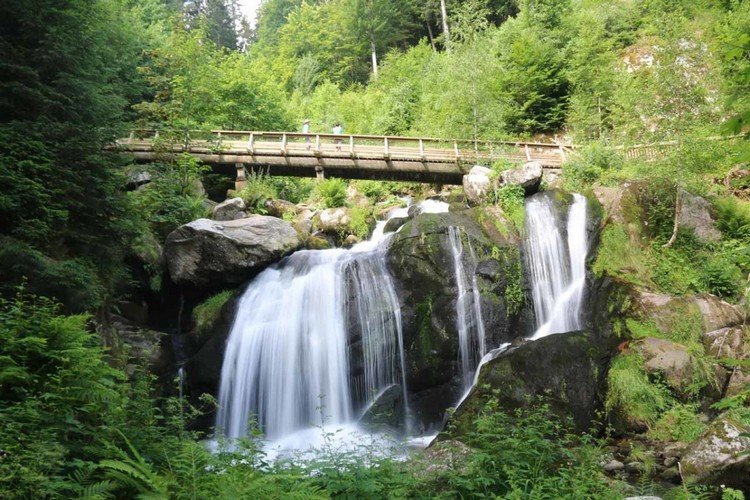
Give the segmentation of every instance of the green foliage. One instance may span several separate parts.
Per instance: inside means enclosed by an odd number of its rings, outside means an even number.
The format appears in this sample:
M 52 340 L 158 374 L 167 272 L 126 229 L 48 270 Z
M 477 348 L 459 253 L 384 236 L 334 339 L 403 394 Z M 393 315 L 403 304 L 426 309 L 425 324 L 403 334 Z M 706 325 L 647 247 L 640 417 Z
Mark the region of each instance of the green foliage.
M 552 416 L 548 406 L 534 401 L 529 408 L 519 409 L 509 415 L 495 399 L 491 397 L 477 418 L 466 441 L 474 449 L 459 472 L 448 475 L 449 495 L 461 497 L 498 496 L 508 498 L 578 498 L 592 496 L 599 498 L 619 498 L 618 494 L 610 488 L 600 471 L 601 451 L 589 436 L 572 433 L 568 422 Z
M 353 234 L 359 238 L 362 239 L 366 239 L 370 232 L 371 223 L 373 220 L 371 208 L 358 206 L 351 209 L 350 214 L 351 219 L 350 226 Z
M 586 187 L 594 184 L 607 172 L 616 171 L 622 168 L 623 163 L 623 159 L 620 153 L 601 143 L 597 142 L 593 142 L 574 152 L 563 167 L 564 180 L 567 188 L 571 190 L 582 190 Z
M 671 402 L 671 397 L 666 387 L 650 380 L 645 370 L 642 359 L 638 354 L 629 353 L 616 356 L 612 361 L 608 374 L 608 387 L 605 408 L 611 419 L 623 419 L 634 424 L 651 428 L 657 421 L 662 412 L 668 408 Z
M 516 185 L 505 185 L 496 189 L 494 195 L 495 201 L 502 209 L 509 220 L 513 222 L 517 229 L 522 229 L 524 226 L 525 213 L 524 202 L 524 191 L 523 187 Z
M 194 158 L 187 154 L 181 154 L 174 161 L 156 164 L 152 176 L 152 181 L 143 188 L 129 193 L 132 209 L 140 216 L 141 222 L 146 227 L 141 229 L 142 232 L 151 232 L 164 240 L 169 233 L 181 225 L 203 216 L 206 210 L 203 204 L 204 196 L 200 187 L 201 175 L 209 168 L 201 164 Z
M 664 413 L 649 432 L 649 436 L 660 441 L 668 442 L 671 441 L 678 441 L 689 443 L 698 438 L 706 428 L 705 424 L 701 422 L 697 414 L 698 410 L 697 405 L 690 405 L 676 404 Z
M 265 207 L 265 202 L 270 199 L 274 199 L 278 197 L 278 193 L 270 175 L 262 171 L 251 171 L 247 177 L 246 186 L 239 192 L 235 194 L 239 197 L 242 198 L 247 208 L 252 212 L 262 214 L 268 213 Z
M 85 315 L 62 316 L 51 301 L 26 294 L 22 290 L 12 301 L 0 300 L 0 422 L 0 447 L 3 451 L 3 458 L 0 462 L 0 496 L 7 498 L 23 497 L 34 498 L 71 494 L 75 491 L 67 475 L 73 471 L 75 462 L 90 456 L 95 451 L 96 441 L 110 434 L 112 426 L 122 421 L 122 410 L 125 400 L 121 385 L 124 374 L 109 365 L 97 335 L 87 329 L 89 317 Z
M 318 194 L 322 199 L 323 203 L 326 208 L 333 208 L 346 206 L 346 193 L 347 185 L 345 181 L 335 178 L 329 178 L 316 183 L 316 189 Z

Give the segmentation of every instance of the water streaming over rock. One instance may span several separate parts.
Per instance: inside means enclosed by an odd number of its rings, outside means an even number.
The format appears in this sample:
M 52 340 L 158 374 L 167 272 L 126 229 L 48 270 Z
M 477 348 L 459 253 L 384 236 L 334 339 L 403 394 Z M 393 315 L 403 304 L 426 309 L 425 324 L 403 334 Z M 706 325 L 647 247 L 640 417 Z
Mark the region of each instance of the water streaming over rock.
M 470 279 L 464 265 L 464 246 L 462 242 L 460 228 L 451 225 L 448 232 L 454 266 L 454 273 L 458 292 L 456 300 L 456 309 L 459 346 L 459 361 L 462 379 L 462 384 L 465 389 L 471 386 L 479 362 L 484 355 L 486 350 L 484 326 L 482 320 L 480 299 L 476 278 L 473 272 Z M 473 255 L 473 251 L 467 239 L 467 244 Z
M 529 198 L 526 203 L 526 213 L 524 247 L 537 324 L 537 328 L 531 339 L 540 338 L 550 334 L 568 332 L 582 328 L 581 309 L 585 289 L 586 273 L 585 265 L 588 248 L 586 199 L 582 195 L 574 194 L 572 203 L 568 208 L 563 233 L 562 228 L 563 214 L 559 212 L 559 206 L 553 195 L 542 194 Z
M 408 429 L 409 408 L 405 384 L 405 364 L 399 300 L 385 262 L 386 237 L 380 221 L 370 240 L 357 245 L 350 250 L 338 249 L 297 252 L 258 275 L 249 285 L 239 302 L 237 314 L 228 339 L 221 376 L 217 429 L 226 437 L 235 438 L 247 435 L 249 422 L 254 418 L 268 440 L 278 440 L 291 449 L 308 447 L 315 440 L 308 434 L 312 426 L 352 426 L 361 410 L 379 393 L 393 384 L 400 384 Z M 402 211 L 397 211 L 391 216 L 400 216 Z

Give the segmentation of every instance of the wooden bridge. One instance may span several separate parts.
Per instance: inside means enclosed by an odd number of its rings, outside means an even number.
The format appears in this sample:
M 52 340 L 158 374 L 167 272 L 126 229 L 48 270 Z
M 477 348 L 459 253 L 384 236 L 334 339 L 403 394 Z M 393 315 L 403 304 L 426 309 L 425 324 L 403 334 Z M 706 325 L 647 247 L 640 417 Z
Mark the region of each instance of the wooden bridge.
M 573 148 L 569 145 L 547 143 L 455 140 L 428 138 L 342 134 L 314 134 L 282 132 L 228 131 L 221 130 L 185 132 L 144 130 L 135 130 L 128 138 L 117 140 L 118 147 L 133 154 L 137 161 L 146 162 L 162 160 L 186 152 L 208 164 L 233 166 L 237 171 L 237 189 L 244 187 L 248 168 L 261 169 L 271 175 L 311 177 L 330 176 L 344 178 L 413 181 L 448 184 L 461 184 L 463 175 L 475 164 L 489 165 L 500 159 L 515 163 L 537 161 L 547 168 L 559 168 Z

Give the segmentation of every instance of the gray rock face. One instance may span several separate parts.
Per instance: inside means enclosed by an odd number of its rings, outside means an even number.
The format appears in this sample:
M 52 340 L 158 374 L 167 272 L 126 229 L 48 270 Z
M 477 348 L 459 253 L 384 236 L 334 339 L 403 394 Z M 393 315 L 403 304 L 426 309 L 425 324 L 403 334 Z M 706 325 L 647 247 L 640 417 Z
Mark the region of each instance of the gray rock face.
M 740 326 L 736 327 L 728 327 L 708 332 L 703 334 L 703 343 L 709 354 L 717 358 L 728 358 L 743 359 L 747 354 L 745 351 L 745 340 L 748 331 L 747 327 Z
M 681 205 L 677 217 L 680 227 L 693 230 L 696 237 L 703 242 L 712 242 L 719 241 L 722 235 L 716 226 L 715 218 L 713 215 L 713 208 L 707 200 L 699 196 L 695 196 L 684 190 L 680 190 Z
M 359 422 L 367 427 L 372 429 L 384 426 L 395 429 L 402 425 L 404 417 L 403 408 L 403 392 L 401 386 L 396 384 L 392 384 L 384 389 L 375 399 L 364 412 Z
M 492 188 L 492 170 L 488 168 L 478 165 L 471 168 L 469 173 L 463 176 L 463 187 L 466 198 L 470 204 L 477 205 L 485 201 Z
M 603 470 L 606 472 L 611 473 L 619 471 L 624 469 L 625 465 L 621 462 L 617 460 L 612 460 L 608 462 L 608 463 L 604 465 Z
M 519 168 L 510 169 L 502 172 L 502 185 L 518 185 L 524 188 L 526 194 L 532 194 L 537 191 L 542 180 L 543 174 L 543 170 L 542 165 L 538 162 L 528 162 Z
M 669 295 L 653 293 L 641 290 L 634 294 L 635 306 L 644 318 L 652 320 L 662 332 L 669 332 L 675 321 L 685 320 L 687 316 L 696 314 L 700 315 L 701 325 L 704 331 L 712 331 L 734 326 L 741 325 L 746 318 L 741 308 L 728 303 L 715 296 L 708 294 L 697 295 L 690 297 L 674 297 Z
M 268 215 L 280 218 L 284 218 L 285 214 L 296 215 L 298 211 L 297 206 L 290 202 L 285 200 L 275 199 L 273 200 L 266 200 L 264 205 L 268 213 Z
M 150 183 L 152 179 L 151 174 L 147 171 L 136 171 L 138 172 L 133 172 L 128 176 L 127 187 L 129 189 L 135 189 L 143 185 Z
M 682 458 L 681 465 L 686 478 L 706 483 L 717 485 L 721 484 L 746 491 L 750 488 L 750 456 L 747 452 L 750 448 L 750 438 L 741 435 L 750 431 L 748 427 L 726 413 L 713 420 L 709 427 L 699 439 L 688 447 L 686 453 Z
M 684 345 L 657 338 L 647 337 L 631 343 L 632 350 L 640 354 L 644 360 L 646 370 L 650 373 L 660 372 L 664 374 L 665 380 L 669 387 L 679 392 L 685 392 L 692 381 L 694 360 Z
M 725 397 L 730 397 L 735 396 L 745 391 L 750 389 L 750 373 L 749 373 L 738 366 L 733 369 L 726 387 Z
M 341 207 L 342 208 L 331 208 L 320 211 L 315 220 L 315 226 L 321 231 L 329 233 L 342 233 L 347 231 L 351 222 L 350 209 Z
M 289 223 L 278 218 L 265 216 L 256 216 L 248 218 L 230 221 L 215 221 L 207 219 L 199 219 L 178 228 L 168 236 L 165 251 L 170 276 L 176 283 L 186 285 L 218 287 L 224 285 L 235 285 L 244 282 L 256 272 L 274 261 L 298 248 L 301 244 L 297 233 Z
M 235 198 L 228 199 L 214 207 L 213 210 L 212 219 L 219 221 L 229 221 L 244 218 L 246 214 L 245 212 L 246 206 L 242 198 L 237 197 Z

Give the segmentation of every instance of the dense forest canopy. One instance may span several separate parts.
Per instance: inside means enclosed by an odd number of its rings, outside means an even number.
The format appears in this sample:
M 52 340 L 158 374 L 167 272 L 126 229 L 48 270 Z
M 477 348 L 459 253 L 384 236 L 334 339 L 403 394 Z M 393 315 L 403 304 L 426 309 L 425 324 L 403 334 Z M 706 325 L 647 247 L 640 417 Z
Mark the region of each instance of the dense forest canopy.
M 362 496 L 511 494 L 520 478 L 535 476 L 541 494 L 618 496 L 591 470 L 596 470 L 595 444 L 545 420 L 543 405 L 524 417 L 541 431 L 520 427 L 507 436 L 496 436 L 492 426 L 509 425 L 504 414 L 488 412 L 478 420 L 472 443 L 483 453 L 468 463 L 478 480 L 456 475 L 444 484 L 420 483 L 420 477 L 384 460 L 378 470 L 360 462 L 347 472 L 342 464 L 330 463 L 266 474 L 267 464 L 248 463 L 240 452 L 209 453 L 186 424 L 198 410 L 175 398 L 161 399 L 152 376 L 129 360 L 127 351 L 108 326 L 109 311 L 132 295 L 140 279 L 151 294 L 174 292 L 156 263 L 162 241 L 178 226 L 207 214 L 206 191 L 226 193 L 226 183 L 187 155 L 164 160 L 151 169 L 149 189 L 126 189 L 138 167 L 111 145 L 133 128 L 157 128 L 166 133 L 197 129 L 296 130 L 309 118 L 312 132 L 329 132 L 337 121 L 350 133 L 482 139 L 532 138 L 581 144 L 581 153 L 566 170 L 568 187 L 585 190 L 595 183 L 649 177 L 667 178 L 699 194 L 709 194 L 708 177 L 719 179 L 750 158 L 746 139 L 750 125 L 750 1 L 733 0 L 263 0 L 253 24 L 243 16 L 238 0 L 16 0 L 0 2 L 0 400 L 0 497 L 165 497 Z M 713 248 L 660 249 L 671 233 L 671 217 L 661 218 L 649 256 L 670 266 L 643 270 L 642 281 L 674 293 L 712 292 L 737 302 L 743 298 L 742 282 L 750 271 L 750 212 L 745 201 L 724 198 L 718 205 L 728 240 Z M 326 194 L 305 181 L 256 179 L 258 191 L 244 195 L 259 208 L 266 198 L 284 197 L 295 202 Z M 681 145 L 661 163 L 626 167 L 608 146 L 675 140 Z M 708 261 L 708 271 L 696 270 L 689 257 L 697 253 Z M 741 136 L 725 148 L 706 138 Z M 679 193 L 673 183 L 658 194 L 671 200 Z M 388 190 L 376 183 L 361 188 L 377 195 Z M 345 186 L 331 182 L 332 197 L 344 195 Z M 620 234 L 608 233 L 603 244 L 615 245 Z M 500 474 L 492 463 L 499 460 L 508 464 Z M 549 443 L 541 435 L 556 435 L 560 439 Z

